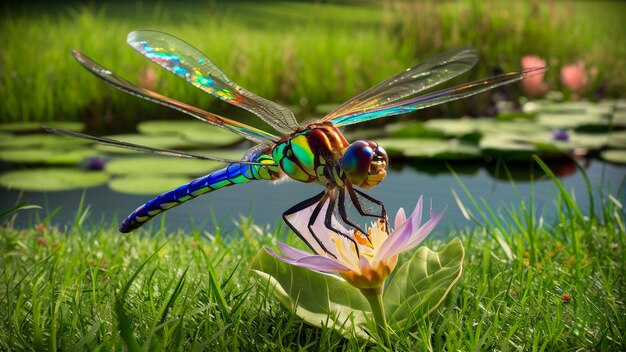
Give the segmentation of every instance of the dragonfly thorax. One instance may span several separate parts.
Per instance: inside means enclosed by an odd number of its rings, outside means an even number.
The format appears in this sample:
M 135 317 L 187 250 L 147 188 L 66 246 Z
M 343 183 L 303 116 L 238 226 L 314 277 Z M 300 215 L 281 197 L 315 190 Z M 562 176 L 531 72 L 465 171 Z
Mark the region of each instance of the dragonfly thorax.
M 344 152 L 349 146 L 348 142 L 338 129 L 331 122 L 312 123 L 305 128 L 300 129 L 280 140 L 272 150 L 272 156 L 285 174 L 295 180 L 303 182 L 318 182 L 325 186 L 331 186 L 341 182 L 341 175 L 337 171 L 336 166 L 339 165 Z
M 378 184 L 385 177 L 389 159 L 385 150 L 376 143 L 371 141 L 359 141 L 349 144 L 339 130 L 330 122 L 309 124 L 306 128 L 300 129 L 278 142 L 272 151 L 272 156 L 286 175 L 293 179 L 303 182 L 317 182 L 327 187 L 343 186 L 347 178 L 353 185 L 363 188 L 371 188 Z

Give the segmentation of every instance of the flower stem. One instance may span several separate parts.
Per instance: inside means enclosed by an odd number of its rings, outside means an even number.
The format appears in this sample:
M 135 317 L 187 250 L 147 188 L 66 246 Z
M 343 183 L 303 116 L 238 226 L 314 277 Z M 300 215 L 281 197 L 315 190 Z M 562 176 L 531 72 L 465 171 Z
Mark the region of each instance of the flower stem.
M 382 300 L 382 292 L 378 292 L 374 294 L 366 290 L 362 290 L 362 292 L 368 301 L 373 313 L 374 319 L 376 323 L 378 331 L 380 336 L 383 340 L 386 347 L 391 350 L 392 348 L 389 335 L 387 323 Z

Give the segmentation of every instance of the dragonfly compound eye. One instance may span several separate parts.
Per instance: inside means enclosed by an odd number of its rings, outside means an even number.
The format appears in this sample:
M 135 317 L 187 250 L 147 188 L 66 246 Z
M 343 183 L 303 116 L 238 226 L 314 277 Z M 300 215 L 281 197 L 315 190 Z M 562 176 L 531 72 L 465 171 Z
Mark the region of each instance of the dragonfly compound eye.
M 357 186 L 364 188 L 370 188 L 378 184 L 385 176 L 388 163 L 388 157 L 384 149 L 378 146 L 375 142 L 359 140 L 351 144 L 345 151 L 341 160 L 341 165 L 343 170 L 352 183 Z

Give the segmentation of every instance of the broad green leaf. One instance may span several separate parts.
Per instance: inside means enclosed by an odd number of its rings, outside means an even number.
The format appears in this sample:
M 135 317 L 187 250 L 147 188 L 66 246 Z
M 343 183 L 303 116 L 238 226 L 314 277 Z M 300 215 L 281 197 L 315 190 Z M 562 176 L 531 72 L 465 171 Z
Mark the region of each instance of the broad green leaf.
M 36 148 L 26 148 L 22 149 L 12 149 L 0 150 L 0 160 L 7 162 L 18 163 L 36 163 L 59 164 L 71 165 L 79 163 L 88 157 L 97 156 L 98 152 L 92 149 L 87 148 L 67 150 L 48 149 Z
M 383 139 L 377 140 L 378 144 L 384 147 L 390 155 L 400 155 L 412 158 L 428 158 L 444 160 L 462 160 L 482 158 L 480 150 L 476 145 L 456 140 L 451 140 L 427 138 L 395 138 L 393 139 Z
M 201 129 L 189 130 L 181 132 L 183 139 L 195 143 L 205 146 L 216 147 L 231 145 L 241 141 L 243 139 L 238 135 L 227 130 L 211 126 L 205 126 Z
M 179 135 L 151 135 L 129 134 L 124 134 L 120 135 L 105 136 L 108 138 L 140 145 L 159 148 L 172 149 L 187 149 L 200 146 L 198 144 L 185 140 Z M 111 153 L 130 154 L 143 153 L 134 150 L 106 145 L 96 144 L 96 149 Z
M 348 337 L 352 332 L 364 338 L 370 335 L 362 328 L 366 321 L 366 314 L 371 314 L 370 306 L 360 291 L 349 284 L 344 280 L 336 276 L 317 272 L 287 264 L 277 259 L 261 249 L 252 261 L 251 270 L 260 277 L 262 281 L 273 287 L 273 293 L 283 305 L 294 310 L 297 315 L 310 324 L 317 326 L 326 326 L 337 330 Z
M 192 175 L 197 176 L 209 173 L 216 170 L 227 166 L 226 163 L 203 160 L 178 158 L 155 156 L 147 156 L 143 157 L 133 157 L 121 158 L 110 161 L 106 166 L 107 173 L 119 175 L 126 175 L 130 174 L 137 175 L 141 174 L 154 176 L 175 175 Z
M 137 127 L 140 132 L 147 135 L 178 135 L 185 140 L 195 144 L 206 146 L 221 146 L 233 144 L 242 140 L 240 136 L 229 131 L 228 130 L 197 121 L 192 120 L 188 121 L 177 121 L 160 120 L 156 121 L 148 121 L 140 123 Z
M 190 178 L 175 176 L 157 176 L 135 175 L 126 175 L 126 176 L 113 179 L 109 182 L 109 187 L 113 190 L 121 193 L 141 195 L 154 195 L 172 190 L 191 181 Z
M 28 191 L 58 191 L 81 188 L 93 187 L 105 183 L 108 178 L 108 174 L 101 172 L 87 171 L 75 169 L 57 168 L 48 168 L 44 169 L 36 169 L 13 171 L 0 175 L 0 186 L 12 189 L 18 189 Z
M 438 307 L 461 276 L 464 256 L 463 245 L 459 239 L 455 237 L 440 253 L 421 246 L 413 255 L 409 261 L 401 265 L 385 287 L 383 298 L 384 307 L 391 327 L 398 326 L 404 323 L 412 317 L 419 315 L 429 314 Z
M 601 158 L 609 162 L 619 164 L 626 164 L 626 150 L 621 150 L 618 149 L 614 150 L 606 150 L 604 151 L 600 154 Z

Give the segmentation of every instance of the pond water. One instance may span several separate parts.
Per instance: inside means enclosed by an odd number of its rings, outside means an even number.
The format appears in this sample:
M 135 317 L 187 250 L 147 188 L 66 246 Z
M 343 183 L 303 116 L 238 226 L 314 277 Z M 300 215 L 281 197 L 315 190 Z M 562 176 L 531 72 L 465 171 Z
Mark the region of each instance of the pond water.
M 215 225 L 212 213 L 223 230 L 230 231 L 235 227 L 235 221 L 249 214 L 256 224 L 273 228 L 281 222 L 281 213 L 295 204 L 322 191 L 320 186 L 289 181 L 276 184 L 259 181 L 223 189 L 187 202 L 166 212 L 166 225 L 168 232 L 181 228 L 189 231 L 194 227 L 214 233 Z M 105 185 L 84 190 L 42 193 L 36 192 L 23 192 L 0 189 L 0 209 L 6 209 L 14 205 L 18 200 L 42 206 L 43 210 L 26 210 L 19 212 L 15 225 L 21 228 L 33 226 L 55 210 L 60 209 L 52 218 L 52 223 L 62 226 L 72 224 L 84 192 L 84 204 L 90 206 L 91 215 L 87 224 L 118 223 L 138 206 L 151 199 L 151 196 L 137 196 L 114 192 Z M 463 228 L 472 224 L 464 218 L 452 194 L 452 188 L 460 195 L 467 207 L 471 207 L 459 184 L 444 164 L 422 161 L 422 165 L 395 164 L 384 181 L 367 193 L 383 201 L 393 216 L 399 207 L 412 210 L 420 194 L 429 203 L 431 199 L 435 211 L 449 205 L 442 225 Z M 534 201 L 539 213 L 545 211 L 545 217 L 550 221 L 555 200 L 555 185 L 548 177 L 542 176 L 539 167 L 530 161 L 507 166 L 513 174 L 528 175 L 531 169 L 538 175 L 536 180 L 516 179 L 514 188 L 506 177 L 498 177 L 505 173 L 494 164 L 456 164 L 452 166 L 475 197 L 483 197 L 493 209 L 519 204 L 517 191 L 524 201 L 528 202 L 530 191 L 534 190 Z M 593 185 L 616 196 L 623 185 L 626 174 L 626 166 L 618 166 L 593 159 L 582 161 Z M 573 192 L 581 209 L 587 209 L 589 203 L 584 179 L 571 162 L 550 165 L 568 189 Z M 624 202 L 623 192 L 619 193 L 618 200 Z M 153 223 L 159 225 L 161 217 Z

